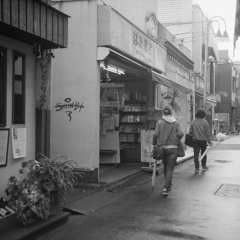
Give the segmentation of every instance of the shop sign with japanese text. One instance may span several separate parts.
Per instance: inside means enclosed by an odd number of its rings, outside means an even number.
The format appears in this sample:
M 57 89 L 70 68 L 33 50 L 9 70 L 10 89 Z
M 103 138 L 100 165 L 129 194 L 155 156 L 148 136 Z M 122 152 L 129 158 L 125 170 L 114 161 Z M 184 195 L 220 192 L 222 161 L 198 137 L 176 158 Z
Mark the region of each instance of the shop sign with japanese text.
M 203 94 L 204 88 L 204 81 L 200 76 L 195 73 L 194 72 L 193 76 L 195 83 L 195 91 L 200 94 Z
M 116 11 L 114 9 L 106 7 L 105 10 L 99 10 L 99 19 L 98 30 L 101 34 L 98 42 L 99 46 L 105 46 L 110 45 L 129 55 L 158 70 L 162 72 L 166 72 L 166 57 L 167 55 L 165 47 L 160 44 L 150 37 L 144 32 L 135 26 Z M 109 16 L 108 20 L 110 24 L 110 28 L 106 27 L 106 24 L 101 24 L 101 21 L 107 22 L 106 17 Z

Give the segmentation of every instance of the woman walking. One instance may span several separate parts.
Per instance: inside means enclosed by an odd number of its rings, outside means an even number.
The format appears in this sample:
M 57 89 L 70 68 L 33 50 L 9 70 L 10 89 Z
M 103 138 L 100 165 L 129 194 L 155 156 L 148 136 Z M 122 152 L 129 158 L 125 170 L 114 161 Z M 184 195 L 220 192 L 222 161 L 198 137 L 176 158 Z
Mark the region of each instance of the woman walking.
M 235 127 L 238 134 L 239 136 L 240 128 L 240 115 L 239 115 L 236 120 L 235 123 Z
M 193 140 L 194 157 L 195 169 L 195 173 L 199 173 L 199 153 L 201 149 L 201 153 L 202 155 L 205 151 L 207 147 L 207 142 L 211 147 L 213 144 L 211 140 L 211 135 L 209 125 L 205 118 L 206 116 L 206 111 L 202 109 L 198 109 L 196 115 L 196 117 L 192 122 L 190 126 L 189 135 L 191 135 Z M 201 162 L 202 168 L 203 170 L 207 170 L 210 168 L 206 165 L 207 159 L 207 155 L 205 155 Z
M 165 106 L 163 109 L 163 115 L 162 119 L 157 122 L 156 125 L 155 132 L 153 138 L 153 145 L 165 145 L 164 155 L 162 161 L 163 161 L 164 169 L 165 183 L 163 189 L 163 195 L 166 196 L 168 195 L 168 191 L 171 189 L 172 185 L 172 178 L 173 172 L 176 162 L 176 160 L 178 156 L 178 149 L 179 139 L 181 139 L 182 138 L 184 134 L 181 127 L 180 123 L 172 116 L 173 112 L 173 110 L 171 106 Z

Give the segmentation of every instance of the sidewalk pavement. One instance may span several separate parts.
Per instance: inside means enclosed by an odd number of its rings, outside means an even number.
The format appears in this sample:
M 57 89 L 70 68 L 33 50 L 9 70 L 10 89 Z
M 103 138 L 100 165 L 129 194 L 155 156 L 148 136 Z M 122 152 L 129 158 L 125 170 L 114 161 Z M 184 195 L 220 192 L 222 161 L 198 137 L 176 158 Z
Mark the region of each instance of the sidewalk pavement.
M 110 192 L 114 192 L 116 189 L 123 188 L 128 188 L 135 187 L 139 185 L 143 184 L 149 181 L 151 181 L 152 171 L 148 172 L 143 172 L 142 168 L 138 168 L 131 170 L 124 174 L 125 169 L 117 168 L 111 168 L 110 170 L 106 170 L 105 174 L 109 176 L 102 178 L 109 181 L 102 183 L 90 183 L 84 184 L 80 187 L 74 188 L 74 192 L 70 197 L 68 204 L 63 208 L 66 210 L 82 214 L 88 213 L 90 208 L 91 209 L 98 207 L 102 204 L 105 205 L 108 203 L 108 197 L 112 197 Z M 177 165 L 186 161 L 194 157 L 193 148 L 189 147 L 188 146 L 185 152 L 185 156 L 177 159 Z M 158 174 L 163 173 L 163 163 L 158 166 Z M 213 140 L 213 146 L 217 145 L 219 142 Z M 103 197 L 103 202 L 101 203 L 99 199 Z M 98 204 L 96 206 L 96 197 L 98 200 Z M 98 197 L 99 193 L 102 196 Z M 81 201 L 81 204 L 78 203 Z
M 80 183 L 78 187 L 74 188 L 74 191 L 72 195 L 69 200 L 69 202 L 72 202 L 78 200 L 82 198 L 86 198 L 87 196 L 92 194 L 103 190 L 112 191 L 123 186 L 127 181 L 128 185 L 130 180 L 131 181 L 136 182 L 136 178 L 140 178 L 139 179 L 140 184 L 142 178 L 146 179 L 143 176 L 143 171 L 144 165 L 142 164 L 137 166 L 139 167 L 133 168 L 127 167 L 111 168 L 103 173 L 101 178 L 101 172 L 100 174 L 100 182 L 98 183 Z M 179 164 L 192 158 L 193 158 L 193 148 L 189 147 L 188 146 L 185 152 L 185 156 L 177 158 L 177 164 Z M 158 174 L 160 174 L 163 170 L 163 166 L 161 163 L 158 167 Z M 151 174 L 147 174 L 147 180 L 151 181 Z
M 151 172 L 143 172 L 141 168 L 138 167 L 137 169 L 133 170 L 127 172 L 127 174 L 123 174 L 124 169 L 119 168 L 111 168 L 114 173 L 112 178 L 108 178 L 108 182 L 100 183 L 90 183 L 82 185 L 82 187 L 74 188 L 73 194 L 70 196 L 69 203 L 65 205 L 61 212 L 55 216 L 50 216 L 47 222 L 41 220 L 32 227 L 24 228 L 20 226 L 17 226 L 2 233 L 0 233 L 0 239 L 5 239 L 5 237 L 10 240 L 25 240 L 29 239 L 30 240 L 35 239 L 35 237 L 50 231 L 55 228 L 67 222 L 70 213 L 77 214 L 85 215 L 90 213 L 122 197 L 131 191 L 137 186 L 147 182 L 151 180 Z M 185 156 L 177 159 L 177 165 L 192 158 L 193 156 L 193 149 L 188 147 L 185 152 Z M 163 173 L 163 166 L 161 163 L 158 167 L 158 173 Z M 124 188 L 120 193 L 113 191 L 119 188 Z M 215 146 L 218 142 L 214 142 Z

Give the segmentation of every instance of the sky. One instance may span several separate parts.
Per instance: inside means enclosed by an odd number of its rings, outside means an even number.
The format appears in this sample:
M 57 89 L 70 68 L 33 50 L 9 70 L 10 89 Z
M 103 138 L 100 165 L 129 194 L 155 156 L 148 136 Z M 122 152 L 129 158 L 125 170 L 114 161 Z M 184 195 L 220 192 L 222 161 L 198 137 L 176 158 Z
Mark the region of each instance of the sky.
M 233 55 L 233 43 L 234 29 L 235 23 L 236 1 L 238 0 L 193 0 L 193 3 L 198 3 L 205 15 L 210 19 L 215 16 L 219 16 L 223 18 L 225 20 L 226 24 L 226 29 L 229 36 L 230 41 L 226 43 L 220 43 L 219 45 L 219 49 L 228 49 L 229 51 L 229 56 L 232 61 L 240 61 L 240 36 L 236 44 L 235 50 Z M 220 26 L 220 30 L 223 34 L 225 27 L 224 21 L 220 20 L 219 22 Z

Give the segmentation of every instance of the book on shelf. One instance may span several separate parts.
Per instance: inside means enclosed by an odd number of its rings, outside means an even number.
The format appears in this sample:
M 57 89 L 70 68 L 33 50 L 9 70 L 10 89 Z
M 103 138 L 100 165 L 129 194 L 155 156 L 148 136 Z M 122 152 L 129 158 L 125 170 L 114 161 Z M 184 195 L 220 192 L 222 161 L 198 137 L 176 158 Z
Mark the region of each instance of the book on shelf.
M 121 125 L 119 128 L 120 133 L 121 132 L 125 132 L 125 128 L 126 126 L 125 125 Z
M 136 126 L 128 125 L 126 126 L 125 127 L 124 132 L 128 132 L 129 133 L 134 132 L 132 133 L 137 132 L 137 127 Z
M 133 134 L 127 134 L 127 140 L 125 141 L 130 142 L 135 142 L 135 135 Z
M 119 129 L 119 132 L 124 133 L 139 133 L 145 128 L 141 127 L 132 125 L 121 125 Z
M 127 122 L 134 122 L 134 116 L 132 115 L 128 115 L 127 118 Z
M 135 115 L 133 118 L 133 122 L 141 122 L 141 116 L 139 115 Z
M 132 105 L 124 105 L 124 111 L 129 112 L 127 111 L 132 111 Z
M 129 116 L 125 115 L 121 117 L 121 122 L 124 122 L 122 123 L 128 122 L 128 117 Z
M 141 105 L 139 104 L 133 104 L 132 107 L 132 111 L 141 111 Z
M 120 142 L 127 142 L 127 134 L 120 134 L 119 138 Z
M 141 115 L 140 118 L 140 122 L 146 122 L 146 115 Z
M 141 108 L 140 112 L 141 111 L 146 111 L 146 105 L 142 105 Z

